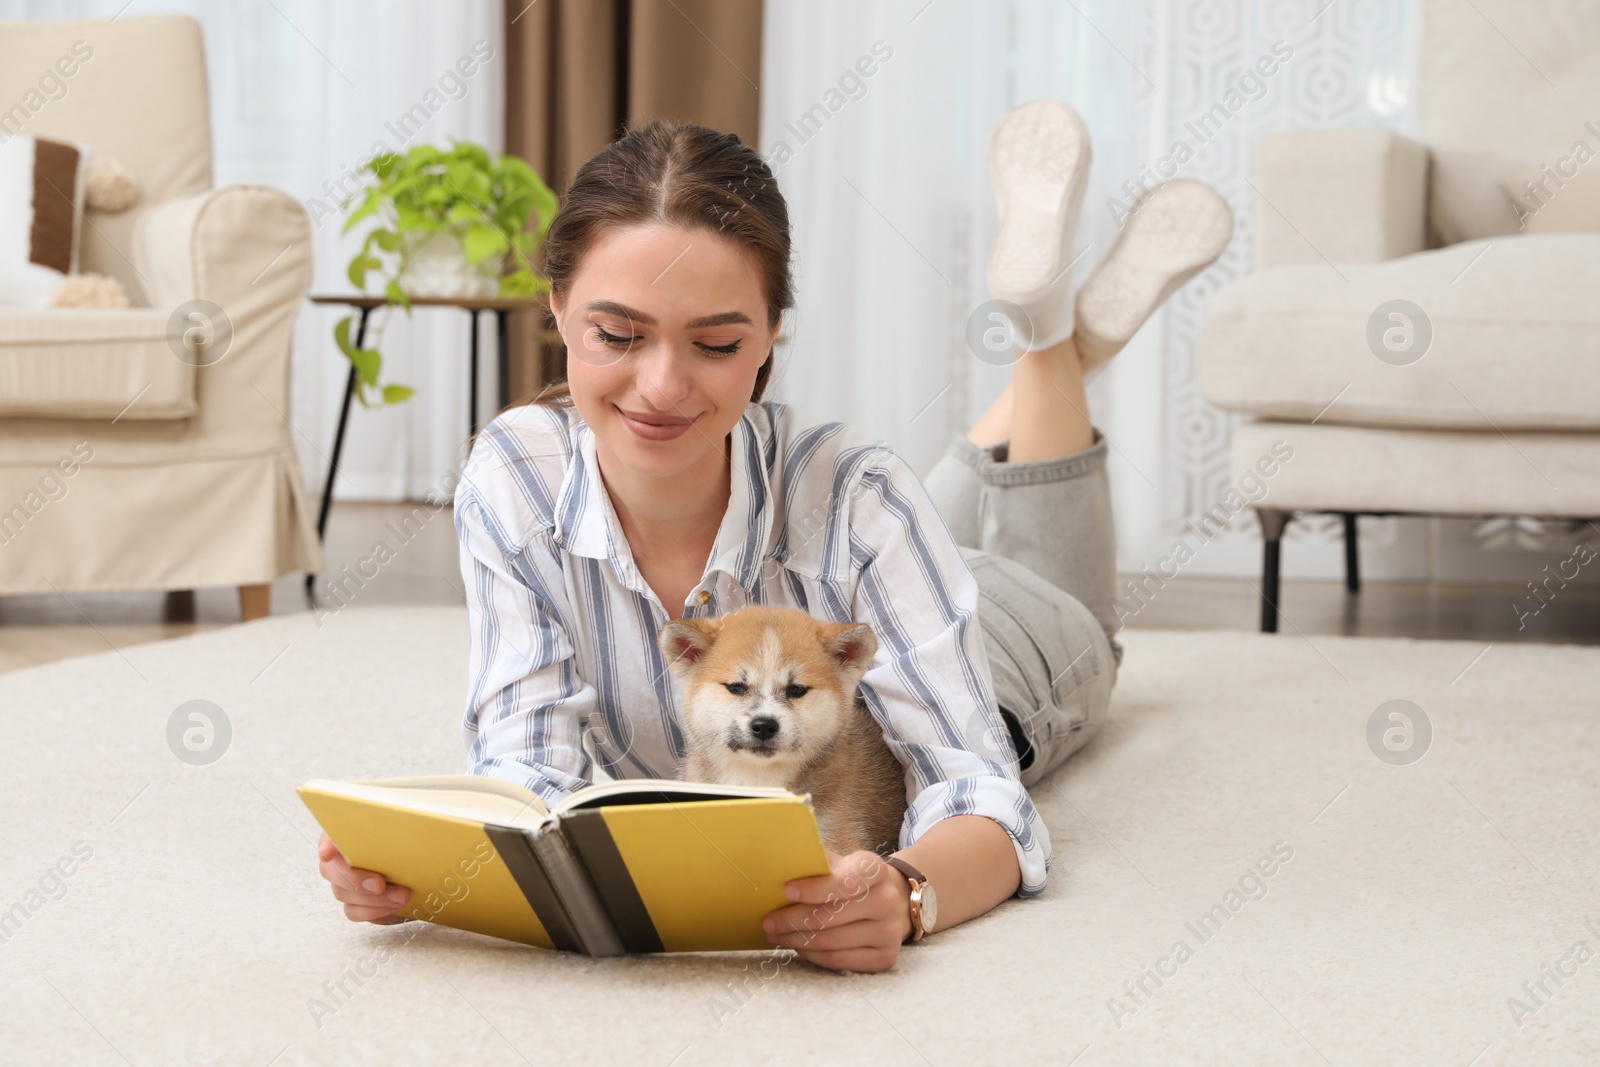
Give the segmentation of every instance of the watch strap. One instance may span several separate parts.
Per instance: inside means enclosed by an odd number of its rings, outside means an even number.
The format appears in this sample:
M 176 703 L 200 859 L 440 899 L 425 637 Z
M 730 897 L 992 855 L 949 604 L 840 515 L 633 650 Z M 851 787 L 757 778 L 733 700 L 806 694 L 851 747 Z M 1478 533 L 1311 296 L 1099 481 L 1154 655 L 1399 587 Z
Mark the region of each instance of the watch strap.
M 914 895 L 918 898 L 911 901 L 912 930 L 905 943 L 919 941 L 926 933 L 922 912 L 920 898 L 921 889 L 928 884 L 927 878 L 915 867 L 908 862 L 896 856 L 884 856 L 885 862 L 894 868 L 911 881 Z

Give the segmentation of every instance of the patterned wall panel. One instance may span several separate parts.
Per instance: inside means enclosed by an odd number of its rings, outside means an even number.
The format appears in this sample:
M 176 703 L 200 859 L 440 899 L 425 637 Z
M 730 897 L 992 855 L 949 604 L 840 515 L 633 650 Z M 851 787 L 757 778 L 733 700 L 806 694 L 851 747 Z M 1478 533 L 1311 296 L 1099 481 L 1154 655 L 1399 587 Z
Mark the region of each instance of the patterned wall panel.
M 1252 245 L 1250 162 L 1255 142 L 1264 135 L 1285 130 L 1340 126 L 1379 125 L 1414 132 L 1412 35 L 1416 13 L 1407 0 L 1154 0 L 1147 7 L 1146 63 L 1163 74 L 1145 109 L 1151 127 L 1147 142 L 1165 154 L 1193 153 L 1176 174 L 1208 182 L 1224 194 L 1236 215 L 1236 238 L 1221 260 L 1172 300 L 1166 313 L 1163 392 L 1166 465 L 1163 523 L 1177 534 L 1221 500 L 1228 489 L 1231 428 L 1238 418 L 1205 403 L 1195 359 L 1202 309 L 1217 291 L 1248 272 Z M 1296 523 L 1291 537 L 1326 542 L 1337 519 Z M 1249 512 L 1241 513 L 1221 538 L 1245 543 L 1258 535 Z

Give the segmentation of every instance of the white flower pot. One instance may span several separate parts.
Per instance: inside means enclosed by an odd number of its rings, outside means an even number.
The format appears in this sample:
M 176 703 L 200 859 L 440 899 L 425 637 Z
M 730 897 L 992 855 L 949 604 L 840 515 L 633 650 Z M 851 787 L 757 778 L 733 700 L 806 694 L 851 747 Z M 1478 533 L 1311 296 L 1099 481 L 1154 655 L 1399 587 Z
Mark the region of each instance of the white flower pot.
M 503 254 L 489 257 L 477 265 L 468 263 L 463 247 L 455 235 L 446 230 L 424 235 L 414 247 L 405 272 L 399 279 L 400 285 L 409 296 L 448 298 L 494 296 L 500 291 L 498 279 L 503 269 Z

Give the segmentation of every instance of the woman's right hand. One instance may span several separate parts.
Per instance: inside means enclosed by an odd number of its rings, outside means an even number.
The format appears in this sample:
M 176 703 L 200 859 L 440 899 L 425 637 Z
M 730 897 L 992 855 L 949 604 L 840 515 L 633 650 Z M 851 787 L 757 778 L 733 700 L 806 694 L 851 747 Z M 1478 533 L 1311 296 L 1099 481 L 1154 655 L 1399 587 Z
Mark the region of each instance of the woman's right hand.
M 387 883 L 383 876 L 376 872 L 352 867 L 325 832 L 318 843 L 319 873 L 330 883 L 334 897 L 343 904 L 346 917 L 352 921 L 365 921 L 380 924 L 391 924 L 408 921 L 406 917 L 394 914 L 409 901 L 410 889 Z

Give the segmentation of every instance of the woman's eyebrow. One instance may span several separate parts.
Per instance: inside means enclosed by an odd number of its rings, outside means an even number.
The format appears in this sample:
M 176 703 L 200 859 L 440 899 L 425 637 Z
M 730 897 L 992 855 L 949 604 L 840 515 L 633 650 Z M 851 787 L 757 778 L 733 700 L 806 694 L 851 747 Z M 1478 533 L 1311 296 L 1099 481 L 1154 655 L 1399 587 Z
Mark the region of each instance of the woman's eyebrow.
M 586 303 L 585 310 L 618 315 L 643 325 L 653 326 L 657 323 L 654 317 L 615 301 L 607 300 L 595 300 Z M 694 329 L 729 324 L 739 324 L 754 325 L 749 316 L 739 311 L 725 311 L 693 319 L 687 324 L 687 328 Z

